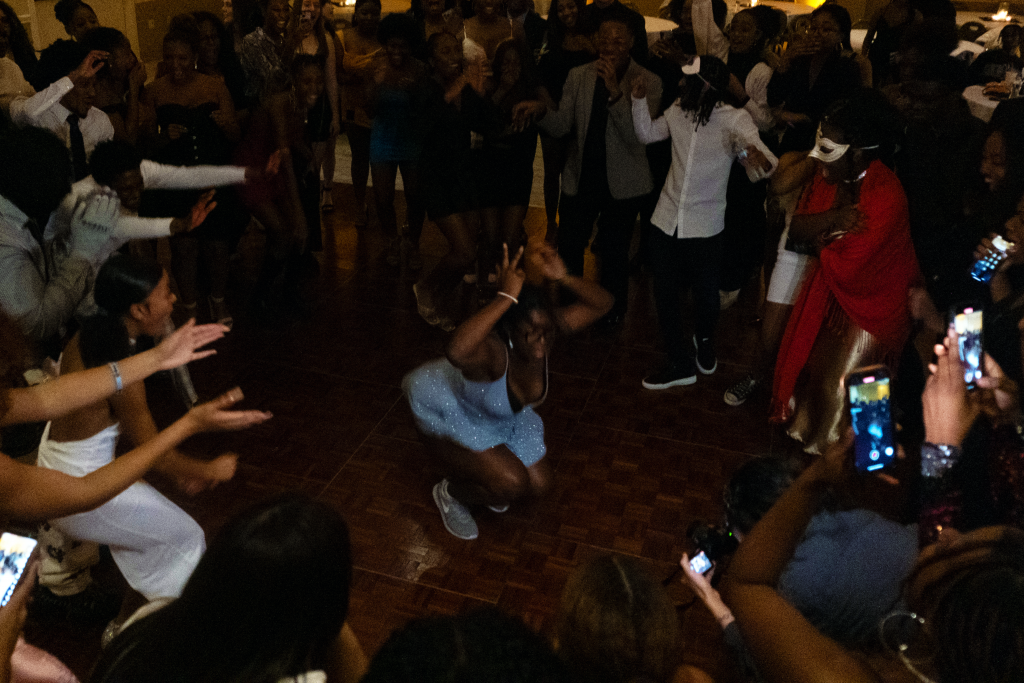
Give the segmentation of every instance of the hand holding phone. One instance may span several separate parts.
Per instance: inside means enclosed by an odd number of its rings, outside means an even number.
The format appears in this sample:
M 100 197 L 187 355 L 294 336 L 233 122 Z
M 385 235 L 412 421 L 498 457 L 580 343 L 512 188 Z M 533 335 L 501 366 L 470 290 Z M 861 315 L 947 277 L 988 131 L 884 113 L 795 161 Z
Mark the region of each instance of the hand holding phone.
M 699 574 L 704 575 L 713 568 L 713 564 L 704 551 L 700 551 L 690 560 L 689 565 L 691 570 Z
M 979 253 L 983 254 L 977 260 L 971 270 L 971 277 L 982 283 L 988 283 L 992 278 L 996 270 L 1008 256 L 1009 250 L 1014 247 L 1014 243 L 1010 242 L 998 235 L 993 235 L 990 245 L 983 241 L 983 248 L 979 248 Z
M 29 559 L 37 544 L 35 539 L 4 532 L 0 538 L 0 606 L 7 605 L 18 583 L 28 564 Z
M 981 307 L 970 305 L 964 305 L 953 308 L 951 324 L 956 334 L 957 346 L 960 360 L 964 367 L 964 379 L 968 389 L 973 390 L 977 388 L 977 380 L 983 376 L 983 362 L 984 354 L 982 342 L 983 314 Z
M 864 473 L 882 470 L 894 462 L 896 457 L 895 433 L 891 416 L 890 393 L 890 379 L 888 370 L 883 364 L 855 369 L 844 380 L 849 399 L 850 416 L 855 437 L 855 465 L 858 471 Z

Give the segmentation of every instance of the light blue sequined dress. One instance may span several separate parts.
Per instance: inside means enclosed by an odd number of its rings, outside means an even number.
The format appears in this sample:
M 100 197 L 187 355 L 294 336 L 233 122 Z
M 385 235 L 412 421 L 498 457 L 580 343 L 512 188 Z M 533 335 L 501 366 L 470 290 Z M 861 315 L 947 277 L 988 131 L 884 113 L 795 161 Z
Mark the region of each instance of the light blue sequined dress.
M 470 381 L 444 357 L 424 364 L 404 377 L 402 385 L 418 427 L 424 434 L 449 439 L 473 451 L 480 452 L 501 444 L 506 445 L 528 468 L 540 461 L 546 453 L 542 420 L 534 410 L 546 397 L 548 384 L 546 358 L 544 393 L 539 401 L 514 413 L 508 397 L 508 357 L 505 372 L 499 379 L 492 382 Z

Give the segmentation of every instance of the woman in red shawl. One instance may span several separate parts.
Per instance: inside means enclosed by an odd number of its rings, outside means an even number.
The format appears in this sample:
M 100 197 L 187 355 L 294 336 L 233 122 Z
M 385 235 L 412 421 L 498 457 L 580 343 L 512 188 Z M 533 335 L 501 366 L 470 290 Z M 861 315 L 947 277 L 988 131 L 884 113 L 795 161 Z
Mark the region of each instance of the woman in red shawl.
M 818 170 L 802 196 L 790 228 L 791 239 L 815 246 L 821 258 L 805 283 L 788 324 L 778 358 L 773 389 L 772 420 L 789 423 L 788 434 L 803 443 L 807 452 L 820 453 L 840 436 L 845 404 L 842 377 L 854 368 L 879 362 L 894 366 L 910 331 L 907 290 L 920 278 L 909 229 L 907 202 L 898 178 L 878 157 L 892 152 L 898 129 L 897 118 L 879 93 L 866 90 L 834 103 L 822 120 L 811 156 L 819 161 Z

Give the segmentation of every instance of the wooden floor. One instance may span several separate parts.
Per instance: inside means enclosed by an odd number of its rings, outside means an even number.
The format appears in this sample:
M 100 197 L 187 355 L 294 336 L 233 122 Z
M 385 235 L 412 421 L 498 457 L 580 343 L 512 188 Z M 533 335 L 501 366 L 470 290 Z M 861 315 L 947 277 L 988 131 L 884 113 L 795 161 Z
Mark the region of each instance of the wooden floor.
M 399 385 L 404 374 L 442 353 L 445 334 L 420 320 L 411 288 L 417 274 L 387 266 L 384 257 L 386 241 L 375 221 L 363 231 L 354 228 L 350 186 L 336 186 L 338 210 L 325 218 L 325 247 L 314 315 L 278 330 L 259 327 L 244 313 L 263 240 L 257 231 L 245 236 L 234 268 L 228 302 L 237 317 L 234 331 L 217 345 L 218 354 L 191 367 L 200 397 L 209 398 L 235 385 L 243 387 L 247 405 L 274 412 L 273 421 L 246 432 L 193 438 L 183 449 L 201 457 L 232 449 L 241 456 L 235 480 L 192 499 L 169 492 L 213 537 L 228 518 L 254 502 L 286 490 L 300 490 L 329 502 L 343 513 L 351 529 L 354 567 L 350 624 L 371 655 L 393 630 L 418 615 L 458 613 L 488 603 L 520 616 L 537 629 L 548 632 L 567 575 L 580 563 L 606 552 L 641 557 L 658 578 L 668 577 L 687 545 L 685 531 L 694 520 L 719 520 L 722 486 L 740 463 L 785 441 L 766 422 L 767 398 L 762 394 L 740 408 L 726 407 L 721 396 L 750 367 L 756 342 L 755 286 L 720 320 L 718 372 L 693 386 L 657 392 L 643 390 L 640 379 L 663 362 L 648 277 L 634 277 L 626 328 L 616 333 L 587 332 L 575 338 L 558 339 L 550 360 L 550 395 L 539 411 L 545 422 L 549 457 L 555 469 L 555 487 L 545 499 L 515 506 L 505 515 L 479 511 L 480 538 L 467 543 L 448 535 L 430 494 L 442 474 L 419 440 Z M 686 658 L 722 681 L 735 679 L 713 620 L 687 589 L 675 584 L 671 589 L 684 623 Z M 98 633 L 29 621 L 27 636 L 68 662 L 84 682 L 98 652 Z M 150 400 L 159 421 L 166 423 L 181 409 L 159 378 L 150 386 Z M 422 241 L 427 268 L 445 252 L 445 239 L 429 223 Z M 531 208 L 527 226 L 532 235 L 544 230 L 543 211 Z

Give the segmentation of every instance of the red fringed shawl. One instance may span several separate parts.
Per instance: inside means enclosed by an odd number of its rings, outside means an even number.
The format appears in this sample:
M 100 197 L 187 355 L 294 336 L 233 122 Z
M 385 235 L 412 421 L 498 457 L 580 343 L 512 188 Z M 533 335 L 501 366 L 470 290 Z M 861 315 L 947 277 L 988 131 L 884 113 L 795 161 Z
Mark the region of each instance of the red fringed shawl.
M 775 373 L 771 414 L 772 421 L 785 422 L 791 417 L 790 401 L 800 374 L 831 308 L 838 304 L 853 323 L 869 333 L 897 358 L 909 333 L 908 289 L 921 278 L 910 234 L 907 202 L 899 180 L 887 166 L 876 160 L 870 166 L 862 184 L 858 205 L 866 226 L 865 230 L 843 236 L 822 249 L 818 263 L 808 277 L 792 312 L 780 350 Z M 837 187 L 826 182 L 819 171 L 801 198 L 795 215 L 819 214 L 832 208 Z

